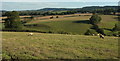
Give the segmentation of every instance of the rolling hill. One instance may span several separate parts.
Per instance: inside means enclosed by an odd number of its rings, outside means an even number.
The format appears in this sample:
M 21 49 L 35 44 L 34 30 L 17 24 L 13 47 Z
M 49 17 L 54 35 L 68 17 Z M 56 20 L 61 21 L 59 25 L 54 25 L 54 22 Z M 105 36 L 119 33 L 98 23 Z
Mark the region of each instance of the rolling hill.
M 34 33 L 34 35 L 32 36 L 27 36 L 28 32 L 2 32 L 3 35 L 2 40 L 2 47 L 3 45 L 2 53 L 3 59 L 117 59 L 118 57 L 118 38 L 116 37 L 107 37 L 106 35 L 105 39 L 101 39 L 97 36 L 92 36 L 76 35 L 71 35 L 55 34 Z
M 48 31 L 55 33 L 60 32 L 64 31 L 62 32 L 67 32 L 73 34 L 82 34 L 83 35 L 87 30 L 91 28 L 92 25 L 89 23 L 89 18 L 92 16 L 87 16 L 81 15 L 83 16 L 74 15 L 70 15 L 72 16 L 64 17 L 60 17 L 59 15 L 59 18 L 55 18 L 51 19 L 47 18 L 47 19 L 34 20 L 27 23 L 26 25 L 29 25 L 36 24 L 36 26 L 26 26 L 26 28 L 31 29 L 38 30 L 36 31 L 41 31 L 50 32 Z M 119 16 L 109 15 L 100 15 L 102 19 L 100 24 L 98 24 L 100 28 L 105 28 L 106 30 L 104 31 L 108 31 L 105 33 L 112 32 L 109 30 L 106 29 L 112 29 L 117 22 L 117 19 L 115 19 Z M 54 17 L 56 17 L 55 15 Z

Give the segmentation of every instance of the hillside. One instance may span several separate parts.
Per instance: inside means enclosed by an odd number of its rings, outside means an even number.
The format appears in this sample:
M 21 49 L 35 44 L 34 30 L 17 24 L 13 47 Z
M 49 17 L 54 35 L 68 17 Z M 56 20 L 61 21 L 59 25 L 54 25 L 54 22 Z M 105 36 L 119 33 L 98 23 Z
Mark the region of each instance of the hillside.
M 36 10 L 38 11 L 59 11 L 72 10 L 87 10 L 88 11 L 100 9 L 116 9 L 120 8 L 120 6 L 86 6 L 88 7 L 76 8 L 46 8 Z
M 62 11 L 73 10 L 71 7 L 71 9 L 67 8 L 69 9 L 65 8 L 42 8 L 44 9 L 40 9 L 36 11 Z
M 2 42 L 3 48 L 3 59 L 11 59 L 12 56 L 12 59 L 17 59 L 15 58 L 22 59 L 114 59 L 118 58 L 118 38 L 116 37 L 107 37 L 106 35 L 105 39 L 101 39 L 97 36 L 92 36 L 76 35 L 70 35 L 54 34 L 48 34 L 36 33 L 35 32 L 33 36 L 27 36 L 28 33 L 24 32 L 2 32 L 3 36 L 2 38 L 3 44 Z
M 91 28 L 91 26 L 93 25 L 89 24 L 89 18 L 92 16 L 89 15 L 87 16 L 79 14 L 76 14 L 67 16 L 62 17 L 60 15 L 59 18 L 54 18 L 56 17 L 55 15 L 53 19 L 49 19 L 49 17 L 44 18 L 44 20 L 41 16 L 40 18 L 42 18 L 38 20 L 34 20 L 27 23 L 26 25 L 29 25 L 36 24 L 36 26 L 25 26 L 30 29 L 31 29 L 31 28 L 35 30 L 49 32 L 50 31 L 55 33 L 63 31 L 64 32 L 66 32 L 74 34 L 84 34 L 87 30 Z M 109 15 L 100 15 L 102 19 L 100 24 L 99 25 L 100 28 L 111 29 L 114 27 L 115 23 L 117 23 L 117 19 L 115 19 L 119 16 Z M 109 30 L 105 30 L 107 33 L 112 31 Z M 80 15 L 82 16 L 77 16 Z

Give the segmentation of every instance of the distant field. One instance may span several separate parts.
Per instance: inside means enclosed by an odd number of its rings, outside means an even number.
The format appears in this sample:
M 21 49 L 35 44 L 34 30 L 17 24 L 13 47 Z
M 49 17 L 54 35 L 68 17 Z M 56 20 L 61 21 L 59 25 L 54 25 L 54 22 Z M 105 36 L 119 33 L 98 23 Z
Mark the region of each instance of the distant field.
M 30 16 L 20 16 L 21 18 L 26 17 L 32 17 Z M 0 17 L 0 19 L 4 19 L 8 17 Z
M 28 33 L 24 32 L 2 32 L 3 36 L 2 36 L 3 54 L 3 58 L 7 59 L 11 59 L 11 56 L 14 59 L 18 58 L 19 59 L 117 59 L 118 57 L 118 38 L 116 37 L 107 37 L 106 35 L 105 39 L 101 39 L 97 36 L 92 36 L 76 35 L 70 35 L 54 34 L 48 34 L 36 33 L 35 32 L 33 36 L 27 36 Z
M 93 25 L 89 24 L 89 18 L 92 16 L 83 16 L 85 15 L 79 16 L 75 16 L 78 14 L 74 15 L 70 17 L 62 17 L 50 19 L 40 20 L 35 20 L 28 23 L 26 24 L 37 24 L 40 26 L 27 27 L 30 28 L 38 30 L 47 31 L 52 31 L 54 32 L 57 31 L 55 32 L 59 31 L 63 31 L 70 32 L 74 34 L 83 34 L 88 30 L 86 29 L 91 29 L 89 28 Z M 117 24 L 117 16 L 111 15 L 100 15 L 102 19 L 100 25 L 99 23 L 100 28 L 112 29 L 114 26 L 116 22 Z M 110 30 L 106 30 L 107 32 Z
M 110 29 L 114 27 L 114 26 L 118 21 L 118 16 L 112 15 L 101 15 L 102 21 L 101 19 L 102 22 L 98 25 L 102 28 L 106 28 Z
M 3 23 L 0 23 L 0 31 L 3 27 Z
M 89 24 L 89 18 L 90 18 L 92 14 L 88 13 L 89 14 L 78 14 L 64 15 L 53 15 L 54 18 L 52 19 L 50 19 L 51 16 L 36 17 L 34 18 L 37 18 L 33 20 L 26 23 L 26 25 L 37 24 L 37 26 L 27 26 L 23 29 L 35 30 L 37 31 L 48 32 L 58 33 L 59 32 L 67 32 L 73 34 L 81 34 L 83 35 L 87 30 L 91 28 L 91 26 L 93 25 Z M 98 24 L 100 28 L 105 28 L 105 33 L 108 34 L 111 32 L 109 29 L 112 29 L 117 22 L 118 22 L 117 19 L 118 21 L 117 17 L 119 16 L 111 15 L 100 15 L 102 19 L 100 24 Z M 56 16 L 59 16 L 59 18 L 56 18 Z M 27 16 L 21 16 L 24 17 L 29 17 Z

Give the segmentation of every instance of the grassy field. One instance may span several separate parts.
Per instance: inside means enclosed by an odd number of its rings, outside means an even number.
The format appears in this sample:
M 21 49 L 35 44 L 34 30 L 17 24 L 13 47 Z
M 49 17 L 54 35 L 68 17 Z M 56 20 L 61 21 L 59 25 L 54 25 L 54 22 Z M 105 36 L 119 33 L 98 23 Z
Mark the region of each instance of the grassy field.
M 29 25 L 33 24 L 37 24 L 37 26 L 30 26 L 26 26 L 24 29 L 33 30 L 45 32 L 49 32 L 49 31 L 54 33 L 65 32 L 72 34 L 78 34 L 82 35 L 85 34 L 86 31 L 91 28 L 91 26 L 93 25 L 89 24 L 89 18 L 92 16 L 89 16 L 93 14 L 72 14 L 70 15 L 53 15 L 54 18 L 52 19 L 48 19 L 52 16 L 35 17 L 37 18 L 33 20 L 27 22 L 27 25 L 29 24 Z M 100 15 L 102 19 L 100 24 L 98 24 L 100 28 L 104 28 L 105 34 L 109 34 L 111 33 L 110 28 L 111 30 L 118 21 L 116 20 L 118 20 L 117 17 L 119 16 L 111 15 Z M 56 18 L 54 17 L 59 16 L 59 18 Z M 22 17 L 26 17 L 28 16 L 24 16 Z M 82 16 L 79 16 L 80 15 Z M 4 25 L 3 26 L 4 28 Z
M 91 26 L 93 25 L 89 24 L 89 18 L 92 16 L 83 16 L 85 15 L 81 16 L 71 15 L 73 16 L 68 17 L 64 17 L 49 19 L 39 20 L 35 20 L 28 23 L 26 24 L 37 24 L 38 26 L 27 27 L 27 28 L 31 28 L 37 30 L 41 30 L 46 32 L 50 31 L 55 32 L 63 31 L 68 32 L 74 34 L 84 34 L 87 30 L 91 28 Z M 102 19 L 100 24 L 99 25 L 100 28 L 111 29 L 114 27 L 115 23 L 117 23 L 117 16 L 113 15 L 100 15 Z M 105 30 L 107 32 L 111 32 L 109 30 Z
M 0 23 L 0 29 L 2 29 L 2 23 Z
M 54 34 L 48 34 L 36 33 L 35 32 L 33 36 L 27 36 L 28 33 L 26 32 L 2 32 L 3 36 L 2 37 L 3 53 L 2 51 L 3 55 L 2 55 L 4 59 L 11 59 L 11 56 L 14 59 L 18 58 L 19 59 L 114 59 L 118 58 L 118 38 L 116 37 L 107 37 L 106 35 L 105 39 L 101 39 L 97 36 L 92 36 L 76 35 Z
M 36 26 L 25 26 L 24 29 L 35 30 L 47 32 L 51 31 L 54 32 L 58 32 L 63 31 L 71 33 L 76 35 L 58 34 L 50 34 L 36 33 L 35 32 L 33 36 L 27 36 L 28 33 L 26 32 L 2 32 L 3 36 L 2 37 L 3 55 L 2 55 L 4 59 L 13 59 L 11 58 L 18 59 L 16 58 L 23 59 L 114 59 L 118 58 L 118 39 L 119 38 L 110 36 L 112 37 L 105 36 L 105 39 L 101 39 L 97 36 L 87 36 L 83 35 L 87 30 L 91 28 L 91 26 L 93 25 L 89 24 L 89 18 L 92 16 L 84 14 L 80 16 L 78 15 L 80 14 L 77 14 L 73 15 L 67 15 L 59 16 L 59 18 L 48 19 L 52 16 L 39 17 L 39 20 L 35 20 L 29 21 L 26 25 L 36 24 Z M 107 33 L 112 32 L 108 29 L 112 29 L 117 21 L 117 16 L 113 15 L 100 15 L 102 18 L 102 20 L 100 24 L 98 24 L 100 28 L 105 28 Z M 5 26 L 1 23 L 0 24 L 0 29 Z M 55 15 L 54 17 L 56 17 Z M 79 34 L 81 35 L 78 35 Z
M 28 17 L 32 17 L 30 16 L 20 16 L 20 18 Z M 8 17 L 0 17 L 0 19 L 6 19 Z

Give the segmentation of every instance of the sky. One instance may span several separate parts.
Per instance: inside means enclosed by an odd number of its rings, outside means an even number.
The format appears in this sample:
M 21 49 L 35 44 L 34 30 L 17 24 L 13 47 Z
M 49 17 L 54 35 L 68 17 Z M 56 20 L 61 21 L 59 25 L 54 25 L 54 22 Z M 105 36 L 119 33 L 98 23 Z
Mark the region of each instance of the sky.
M 3 2 L 119 2 L 120 0 L 0 0 Z
M 0 10 L 8 10 L 6 11 L 10 10 L 8 11 L 19 10 L 35 10 L 45 8 L 81 8 L 87 6 L 118 6 L 118 1 L 120 0 L 2 0 L 2 6 Z

